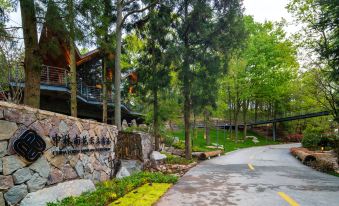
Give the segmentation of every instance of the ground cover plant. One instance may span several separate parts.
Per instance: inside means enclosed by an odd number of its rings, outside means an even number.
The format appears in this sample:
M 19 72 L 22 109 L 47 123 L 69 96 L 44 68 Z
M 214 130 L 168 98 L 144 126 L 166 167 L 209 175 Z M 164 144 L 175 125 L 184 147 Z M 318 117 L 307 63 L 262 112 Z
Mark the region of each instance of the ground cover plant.
M 110 204 L 109 206 L 129 206 L 133 205 L 144 206 L 150 206 L 154 204 L 171 186 L 173 184 L 165 183 L 148 183 L 130 192 L 129 193 Z
M 115 179 L 108 181 L 103 182 L 96 185 L 96 190 L 91 192 L 84 193 L 77 197 L 69 197 L 62 200 L 56 203 L 48 203 L 48 206 L 102 206 L 107 205 L 111 203 L 133 190 L 142 185 L 152 183 L 165 183 L 172 184 L 177 183 L 178 177 L 171 175 L 165 175 L 158 172 L 154 173 L 146 172 L 140 172 L 124 178 L 120 179 Z
M 193 158 L 189 160 L 188 160 L 185 158 L 175 155 L 169 154 L 170 153 L 161 152 L 167 156 L 168 157 L 164 160 L 165 162 L 165 164 L 174 164 L 187 165 L 197 161 L 197 160 Z

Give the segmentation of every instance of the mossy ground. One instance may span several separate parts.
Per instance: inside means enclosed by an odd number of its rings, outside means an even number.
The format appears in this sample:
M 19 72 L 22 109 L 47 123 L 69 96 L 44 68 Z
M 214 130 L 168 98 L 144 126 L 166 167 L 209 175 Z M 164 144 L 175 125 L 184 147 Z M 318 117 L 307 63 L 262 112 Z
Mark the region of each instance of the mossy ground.
M 170 188 L 172 184 L 166 183 L 154 183 L 150 184 L 146 184 L 132 191 L 121 198 L 115 201 L 108 206 L 136 206 L 134 205 L 143 206 L 152 206 L 166 191 Z

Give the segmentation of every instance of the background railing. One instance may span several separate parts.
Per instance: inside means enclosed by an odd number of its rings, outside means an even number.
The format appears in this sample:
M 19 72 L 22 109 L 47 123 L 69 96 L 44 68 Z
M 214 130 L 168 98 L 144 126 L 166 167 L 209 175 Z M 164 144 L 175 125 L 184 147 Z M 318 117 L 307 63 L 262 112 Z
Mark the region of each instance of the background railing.
M 53 86 L 61 87 L 65 88 L 70 89 L 70 73 L 67 69 L 63 68 L 55 67 L 51 66 L 43 65 L 41 71 L 41 83 L 42 85 Z M 77 95 L 86 100 L 87 101 L 101 103 L 103 99 L 102 90 L 100 87 L 96 86 L 91 86 L 87 85 L 85 81 L 78 75 L 77 76 Z M 112 103 L 112 96 L 114 95 L 110 94 L 112 95 L 108 95 L 107 99 L 108 103 Z M 24 83 L 24 78 L 20 81 Z

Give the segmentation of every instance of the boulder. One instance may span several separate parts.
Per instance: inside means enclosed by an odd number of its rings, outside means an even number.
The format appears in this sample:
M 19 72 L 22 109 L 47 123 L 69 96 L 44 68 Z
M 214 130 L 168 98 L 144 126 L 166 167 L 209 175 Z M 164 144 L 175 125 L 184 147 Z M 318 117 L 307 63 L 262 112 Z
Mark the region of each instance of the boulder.
M 0 206 L 5 206 L 5 201 L 3 195 L 2 191 L 1 193 L 0 191 Z
M 91 163 L 87 163 L 86 165 L 85 163 L 84 171 L 87 173 L 93 173 L 94 172 L 94 168 L 92 164 Z
M 131 126 L 136 127 L 137 127 L 137 123 L 135 119 L 134 118 L 131 122 Z
M 52 169 L 48 177 L 47 181 L 47 185 L 55 184 L 63 181 L 63 174 L 59 169 L 55 168 L 53 169 Z
M 5 156 L 7 154 L 7 150 L 8 142 L 6 141 L 1 141 L 0 144 L 0 158 Z
M 173 137 L 173 144 L 179 143 L 180 141 L 179 137 L 175 137 L 177 136 Z
M 83 177 L 84 173 L 84 167 L 81 161 L 80 160 L 76 163 L 75 168 L 75 169 L 79 177 Z
M 101 175 L 100 172 L 95 170 L 93 173 L 92 178 L 93 181 L 95 182 L 99 182 L 100 180 Z
M 66 134 L 68 130 L 68 125 L 63 121 L 61 121 L 59 125 L 59 133 L 62 135 Z
M 106 181 L 110 179 L 109 175 L 106 174 L 108 173 L 102 172 L 100 174 L 100 182 Z
M 119 179 L 123 178 L 124 177 L 130 176 L 131 175 L 127 169 L 128 168 L 123 167 L 122 166 L 116 175 L 116 178 Z
M 116 176 L 116 178 L 122 178 L 128 176 L 129 176 L 134 173 L 142 171 L 142 165 L 140 161 L 136 160 L 121 160 L 121 166 Z
M 154 149 L 153 146 L 153 139 L 154 139 L 152 135 L 148 133 L 144 132 L 138 132 L 138 135 L 139 133 L 141 139 L 142 153 L 143 157 L 143 161 L 148 160 L 149 160 L 149 156 Z
M 51 148 L 44 153 L 44 155 L 47 159 L 50 164 L 60 169 L 62 168 L 62 167 L 66 162 L 66 158 L 62 155 L 53 155 L 53 151 L 57 150 L 57 148 L 55 147 L 53 147 Z
M 68 164 L 67 164 L 61 169 L 63 170 L 61 170 L 64 176 L 64 179 L 67 180 L 73 179 L 77 178 L 77 174 L 75 170 Z
M 26 125 L 24 126 L 28 126 L 30 125 L 37 120 L 36 115 L 35 116 L 34 112 L 26 112 L 28 113 L 22 112 L 17 122 Z
M 50 172 L 50 166 L 45 157 L 43 156 L 41 157 L 31 165 L 30 166 L 29 168 L 34 171 L 38 173 L 42 177 L 47 178 Z
M 38 173 L 35 173 L 33 176 L 27 183 L 28 188 L 30 192 L 33 192 L 43 188 L 47 182 L 47 178 L 45 178 L 41 177 Z
M 18 128 L 16 124 L 16 123 L 3 120 L 0 120 L 0 141 L 3 140 L 7 140 L 11 138 Z
M 162 154 L 161 153 L 157 151 L 153 151 L 150 156 L 150 159 L 156 161 L 158 161 L 166 159 L 167 157 L 166 155 Z
M 28 194 L 22 201 L 20 205 L 23 206 L 44 206 L 49 202 L 55 202 L 63 199 L 70 196 L 77 196 L 84 192 L 92 191 L 96 189 L 92 181 L 90 180 L 80 179 L 82 180 L 74 180 L 61 183 L 51 187 L 45 188 L 41 190 L 34 192 Z
M 131 174 L 142 171 L 142 168 L 143 166 L 141 162 L 137 160 L 121 160 L 121 167 L 125 167 L 128 171 Z
M 122 130 L 126 130 L 128 128 L 128 124 L 126 120 L 124 119 L 122 122 Z
M 22 160 L 18 155 L 10 155 L 12 156 L 7 156 L 3 157 L 3 173 L 4 175 L 8 175 L 16 171 L 17 170 L 22 168 L 26 166 L 28 164 Z
M 14 186 L 13 180 L 12 176 L 8 176 L 0 175 L 0 190 L 6 190 Z
M 26 181 L 31 179 L 32 177 L 32 173 L 30 169 L 26 167 L 27 168 L 23 168 L 16 171 L 13 175 L 13 177 L 15 184 L 20 184 L 26 182 Z
M 28 192 L 27 190 L 27 186 L 25 184 L 21 184 L 13 187 L 7 191 L 4 195 L 5 200 L 11 205 L 14 205 L 18 203 L 26 196 Z
M 256 144 L 260 142 L 257 138 L 253 138 L 252 141 L 252 142 Z

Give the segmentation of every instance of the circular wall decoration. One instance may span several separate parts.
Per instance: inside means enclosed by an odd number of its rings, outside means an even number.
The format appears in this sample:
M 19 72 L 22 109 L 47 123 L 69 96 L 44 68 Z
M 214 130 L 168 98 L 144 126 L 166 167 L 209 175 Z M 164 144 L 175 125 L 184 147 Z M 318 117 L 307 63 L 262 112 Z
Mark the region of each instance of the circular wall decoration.
M 13 146 L 14 151 L 25 159 L 30 162 L 36 161 L 43 153 L 43 152 L 46 148 L 46 144 L 45 142 L 35 131 L 31 130 L 25 130 L 19 137 L 19 138 L 14 141 Z

